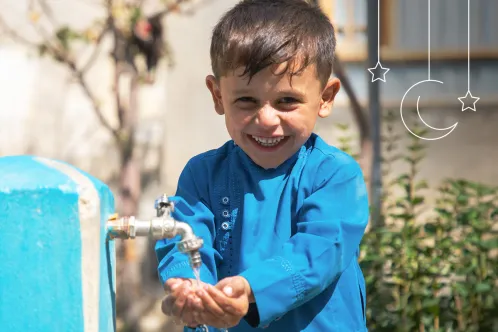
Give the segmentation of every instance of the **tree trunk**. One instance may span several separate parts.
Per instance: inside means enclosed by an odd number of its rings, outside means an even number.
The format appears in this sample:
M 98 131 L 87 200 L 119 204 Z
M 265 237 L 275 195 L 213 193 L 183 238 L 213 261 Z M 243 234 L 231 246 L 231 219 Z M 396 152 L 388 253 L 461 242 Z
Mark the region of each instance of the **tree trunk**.
M 131 73 L 129 89 L 121 92 L 119 86 L 120 80 L 124 78 L 120 68 L 120 63 L 116 60 L 115 88 L 117 113 L 120 125 L 118 140 L 118 146 L 120 154 L 119 199 L 119 210 L 121 215 L 136 216 L 139 212 L 139 204 L 141 192 L 141 171 L 140 162 L 137 158 L 135 139 L 135 132 L 138 119 L 137 115 L 138 111 L 136 100 L 139 86 L 137 73 Z M 117 262 L 117 286 L 116 307 L 117 317 L 121 318 L 125 326 L 125 331 L 139 331 L 138 326 L 141 310 L 137 309 L 143 296 L 140 268 L 140 259 L 137 252 L 137 240 L 121 241 L 116 249 Z M 127 104 L 123 103 L 123 95 L 127 96 L 129 101 Z
M 138 331 L 139 314 L 132 314 L 132 312 L 136 312 L 135 308 L 138 300 L 142 298 L 141 283 L 141 276 L 139 266 L 139 258 L 137 254 L 137 249 L 136 240 L 120 241 L 119 251 L 117 249 L 117 289 L 116 304 L 117 316 L 121 318 L 127 331 Z M 138 206 L 141 188 L 140 181 L 140 168 L 137 162 L 131 157 L 122 159 L 120 179 L 120 203 L 122 215 L 136 216 L 138 212 Z
M 373 149 L 373 146 L 370 133 L 370 125 L 367 116 L 357 98 L 350 80 L 345 71 L 343 64 L 336 54 L 334 64 L 334 73 L 341 82 L 341 84 L 345 91 L 350 101 L 352 113 L 359 132 L 360 140 L 360 163 L 365 174 L 370 174 Z

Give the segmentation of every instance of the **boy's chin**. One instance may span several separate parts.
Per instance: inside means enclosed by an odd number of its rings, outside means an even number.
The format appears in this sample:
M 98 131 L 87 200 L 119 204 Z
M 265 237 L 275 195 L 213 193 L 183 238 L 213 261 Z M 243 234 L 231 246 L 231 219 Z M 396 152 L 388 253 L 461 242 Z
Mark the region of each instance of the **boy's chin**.
M 278 159 L 266 160 L 268 159 L 263 160 L 259 160 L 253 156 L 249 155 L 249 156 L 253 161 L 255 163 L 259 166 L 265 169 L 274 169 L 278 167 L 284 163 L 287 159 L 287 158 Z

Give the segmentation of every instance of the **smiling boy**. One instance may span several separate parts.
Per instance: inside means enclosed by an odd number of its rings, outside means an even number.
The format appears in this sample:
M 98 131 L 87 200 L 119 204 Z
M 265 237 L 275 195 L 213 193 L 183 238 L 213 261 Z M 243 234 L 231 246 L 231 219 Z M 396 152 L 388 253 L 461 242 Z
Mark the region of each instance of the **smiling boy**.
M 213 31 L 211 54 L 213 74 L 206 77 L 206 84 L 212 96 L 216 112 L 224 117 L 228 133 L 232 139 L 219 148 L 198 155 L 189 160 L 180 177 L 176 194 L 170 199 L 176 202 L 175 218 L 188 222 L 196 234 L 203 238 L 201 278 L 204 288 L 194 288 L 190 279 L 194 277 L 186 256 L 175 249 L 176 239 L 159 241 L 156 246 L 160 277 L 168 293 L 163 305 L 163 312 L 182 320 L 188 326 L 205 324 L 238 332 L 253 331 L 259 327 L 267 327 L 266 331 L 366 331 L 365 312 L 365 283 L 358 263 L 359 247 L 369 216 L 367 193 L 361 169 L 352 157 L 325 142 L 313 132 L 317 120 L 328 116 L 341 83 L 335 78 L 330 78 L 335 48 L 334 28 L 320 9 L 300 0 L 244 0 L 223 16 Z

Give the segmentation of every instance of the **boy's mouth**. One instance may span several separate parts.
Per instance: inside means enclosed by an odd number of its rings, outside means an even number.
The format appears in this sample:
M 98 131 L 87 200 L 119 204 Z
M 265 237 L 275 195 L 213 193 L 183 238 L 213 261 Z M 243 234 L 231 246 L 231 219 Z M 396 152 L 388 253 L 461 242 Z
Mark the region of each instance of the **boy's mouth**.
M 288 136 L 263 137 L 251 135 L 248 135 L 254 143 L 258 146 L 265 149 L 274 149 L 279 146 L 283 144 L 288 138 Z

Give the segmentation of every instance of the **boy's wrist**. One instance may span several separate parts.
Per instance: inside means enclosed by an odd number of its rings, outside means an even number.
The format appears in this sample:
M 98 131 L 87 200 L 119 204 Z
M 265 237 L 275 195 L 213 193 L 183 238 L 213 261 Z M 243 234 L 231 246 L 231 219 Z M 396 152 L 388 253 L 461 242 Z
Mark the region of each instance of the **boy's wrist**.
M 248 298 L 249 303 L 255 303 L 255 300 L 253 292 L 251 287 L 248 281 L 243 277 L 241 277 L 245 284 L 245 291 Z

